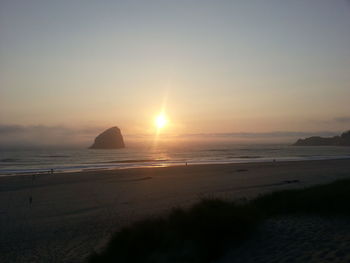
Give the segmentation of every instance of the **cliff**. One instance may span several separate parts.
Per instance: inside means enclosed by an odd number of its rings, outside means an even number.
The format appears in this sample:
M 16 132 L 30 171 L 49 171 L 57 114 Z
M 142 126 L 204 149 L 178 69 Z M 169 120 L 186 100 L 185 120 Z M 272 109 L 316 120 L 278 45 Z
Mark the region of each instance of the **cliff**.
M 339 136 L 329 137 L 321 137 L 315 136 L 303 139 L 299 139 L 292 145 L 299 146 L 350 146 L 350 131 L 348 131 L 343 133 Z

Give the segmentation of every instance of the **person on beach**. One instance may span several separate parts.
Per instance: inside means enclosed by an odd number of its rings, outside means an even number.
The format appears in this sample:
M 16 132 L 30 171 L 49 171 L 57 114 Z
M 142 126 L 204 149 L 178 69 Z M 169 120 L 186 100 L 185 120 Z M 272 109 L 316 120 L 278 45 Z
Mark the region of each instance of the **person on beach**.
M 53 174 L 54 172 L 54 170 L 52 169 L 50 169 L 50 173 Z

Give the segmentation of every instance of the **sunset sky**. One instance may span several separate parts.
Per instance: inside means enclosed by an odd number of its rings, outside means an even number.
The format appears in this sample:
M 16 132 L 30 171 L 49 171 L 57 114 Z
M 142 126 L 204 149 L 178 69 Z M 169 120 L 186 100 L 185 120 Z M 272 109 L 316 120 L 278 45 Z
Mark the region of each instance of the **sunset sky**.
M 345 0 L 247 1 L 164 0 L 154 1 L 25 1 L 9 0 L 0 2 L 0 125 L 4 126 L 87 127 L 108 127 L 118 125 L 127 134 L 152 133 L 154 119 L 163 109 L 169 121 L 167 132 L 172 134 L 195 133 L 260 132 L 285 131 L 341 131 L 350 127 L 350 2 Z

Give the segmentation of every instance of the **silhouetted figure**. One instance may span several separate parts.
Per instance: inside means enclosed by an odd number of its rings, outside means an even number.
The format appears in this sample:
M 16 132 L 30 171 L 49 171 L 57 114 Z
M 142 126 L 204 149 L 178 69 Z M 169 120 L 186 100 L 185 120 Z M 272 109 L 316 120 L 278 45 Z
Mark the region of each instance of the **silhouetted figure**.
M 52 169 L 50 169 L 50 173 L 53 174 L 54 172 L 54 170 Z
M 31 207 L 32 203 L 32 196 L 30 196 L 29 199 L 29 204 Z
M 186 163 L 185 163 L 187 167 L 188 165 L 187 161 Z

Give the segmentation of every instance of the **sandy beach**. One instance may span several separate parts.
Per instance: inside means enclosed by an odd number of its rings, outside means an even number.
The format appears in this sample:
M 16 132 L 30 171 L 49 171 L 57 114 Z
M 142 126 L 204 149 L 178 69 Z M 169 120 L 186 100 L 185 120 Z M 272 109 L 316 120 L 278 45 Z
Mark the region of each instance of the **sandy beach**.
M 93 250 L 102 247 L 113 232 L 119 228 L 144 217 L 161 214 L 175 206 L 186 207 L 204 197 L 216 197 L 228 199 L 251 198 L 259 194 L 283 189 L 304 187 L 350 177 L 350 159 L 335 160 L 261 163 L 201 165 L 154 168 L 89 171 L 73 173 L 39 175 L 34 178 L 28 175 L 7 177 L 0 177 L 0 262 L 82 262 Z M 28 200 L 32 196 L 32 203 Z

